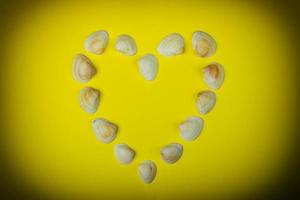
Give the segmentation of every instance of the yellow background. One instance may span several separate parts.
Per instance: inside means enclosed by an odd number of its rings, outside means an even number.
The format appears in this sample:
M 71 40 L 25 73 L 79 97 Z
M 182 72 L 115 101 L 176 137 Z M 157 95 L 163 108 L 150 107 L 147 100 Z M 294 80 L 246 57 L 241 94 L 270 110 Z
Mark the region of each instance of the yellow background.
M 264 6 L 247 3 L 230 3 L 191 1 L 142 2 L 134 1 L 91 1 L 71 2 L 63 1 L 59 3 L 44 3 L 33 6 L 16 16 L 17 21 L 12 24 L 6 54 L 5 103 L 6 129 L 8 133 L 5 138 L 9 160 L 13 170 L 19 181 L 34 191 L 43 192 L 54 197 L 88 197 L 113 198 L 168 199 L 200 197 L 207 198 L 225 197 L 259 191 L 266 187 L 278 177 L 288 160 L 292 148 L 289 144 L 291 139 L 290 134 L 294 104 L 292 71 L 286 69 L 291 65 L 293 55 L 290 50 L 288 32 L 282 20 Z M 220 90 L 216 91 L 217 103 L 212 112 L 204 116 L 199 115 L 195 108 L 195 94 L 204 89 L 208 89 L 202 81 L 201 68 L 213 61 L 221 63 L 225 69 L 225 81 Z M 77 53 L 85 53 L 93 62 L 99 72 L 88 84 L 79 84 L 72 79 L 71 70 L 72 58 Z M 218 45 L 217 53 L 213 57 L 204 59 L 195 56 L 191 48 L 191 34 L 197 30 L 206 31 L 214 37 Z M 112 144 L 105 145 L 97 141 L 91 130 L 90 121 L 97 117 L 104 117 L 118 124 L 120 130 L 116 139 Z M 183 55 L 169 58 L 160 56 L 156 50 L 157 43 L 166 35 L 174 32 L 182 34 L 185 40 L 186 50 Z M 185 142 L 180 139 L 177 126 L 185 117 L 194 115 L 203 117 L 205 124 L 204 130 L 198 139 L 192 142 Z M 77 99 L 79 90 L 85 86 L 93 86 L 101 91 L 101 102 L 98 111 L 93 115 L 85 114 L 79 106 Z M 104 54 L 99 56 L 90 54 L 84 51 L 83 42 L 87 35 L 101 28 L 109 32 L 109 45 Z M 145 82 L 137 72 L 136 60 L 145 53 L 151 53 L 157 56 L 159 61 L 159 71 L 155 82 Z M 181 160 L 173 165 L 166 165 L 159 157 L 159 147 L 171 142 L 181 142 L 185 148 Z M 123 56 L 114 50 L 113 45 L 118 34 L 130 34 L 135 40 L 138 47 L 138 53 L 131 57 Z M 146 185 L 139 181 L 136 169 L 138 164 L 145 159 L 152 159 L 158 166 L 157 176 L 152 184 Z M 113 156 L 113 145 L 122 142 L 128 143 L 137 153 L 135 160 L 128 166 L 119 165 Z

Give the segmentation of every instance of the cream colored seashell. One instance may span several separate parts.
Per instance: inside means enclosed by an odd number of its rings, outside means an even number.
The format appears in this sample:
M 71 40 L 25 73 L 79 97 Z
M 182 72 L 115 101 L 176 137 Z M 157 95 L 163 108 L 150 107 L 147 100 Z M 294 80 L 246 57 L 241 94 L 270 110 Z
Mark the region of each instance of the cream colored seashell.
M 216 63 L 212 63 L 207 66 L 203 68 L 203 79 L 206 84 L 211 88 L 213 89 L 217 89 L 220 88 L 224 80 L 224 70 L 222 66 L 220 64 Z
M 113 141 L 116 138 L 118 127 L 114 124 L 105 119 L 101 118 L 97 118 L 97 119 L 92 120 L 92 127 L 94 134 L 95 132 L 96 137 L 100 142 L 105 143 L 109 143 Z
M 146 160 L 139 164 L 138 169 L 138 174 L 140 178 L 143 182 L 147 184 L 151 183 L 154 179 L 156 175 L 157 169 L 155 163 L 149 160 Z
M 154 80 L 156 76 L 158 69 L 158 61 L 156 57 L 154 55 L 150 54 L 146 54 L 138 60 L 138 65 L 139 71 L 142 76 L 145 80 Z
M 77 81 L 82 83 L 87 82 L 96 74 L 96 69 L 94 68 L 92 63 L 89 58 L 82 54 L 78 54 L 74 57 L 72 69 L 73 74 L 73 78 Z
M 81 89 L 79 95 L 79 102 L 82 109 L 86 112 L 91 114 L 96 112 L 100 101 L 100 92 L 97 90 L 93 88 L 89 87 L 85 87 Z
M 192 47 L 196 54 L 201 57 L 207 57 L 211 56 L 215 53 L 217 46 L 215 40 L 208 34 L 204 32 L 198 31 L 197 31 L 193 33 L 192 38 Z
M 161 147 L 160 153 L 162 160 L 169 164 L 172 164 L 179 160 L 182 155 L 183 149 L 182 145 L 177 143 L 172 143 L 167 145 L 162 148 Z
M 114 153 L 116 160 L 122 164 L 128 164 L 134 159 L 135 155 L 135 154 L 134 150 L 130 148 L 127 144 L 116 144 L 114 147 Z
M 101 31 L 97 31 L 89 35 L 86 39 L 84 43 L 84 49 L 89 52 L 94 54 L 98 54 L 98 55 L 103 53 L 106 48 L 108 44 L 109 36 L 107 32 L 103 30 L 99 30 Z
M 206 114 L 212 110 L 215 105 L 216 101 L 216 97 L 215 93 L 211 91 L 206 90 L 199 93 L 198 93 L 196 101 L 196 105 L 198 112 L 202 114 Z
M 120 35 L 117 39 L 115 45 L 115 49 L 120 52 L 124 54 L 124 55 L 131 56 L 136 54 L 137 50 L 136 44 L 133 38 L 128 35 Z
M 184 52 L 184 40 L 182 36 L 179 34 L 178 33 L 174 33 L 170 34 L 162 39 L 157 48 L 157 50 L 161 55 L 169 57 L 169 56 L 173 56 L 181 54 Z
M 195 140 L 199 135 L 201 132 L 203 128 L 204 123 L 202 119 L 198 117 L 189 117 L 184 120 L 179 126 L 180 135 L 184 140 L 189 141 Z

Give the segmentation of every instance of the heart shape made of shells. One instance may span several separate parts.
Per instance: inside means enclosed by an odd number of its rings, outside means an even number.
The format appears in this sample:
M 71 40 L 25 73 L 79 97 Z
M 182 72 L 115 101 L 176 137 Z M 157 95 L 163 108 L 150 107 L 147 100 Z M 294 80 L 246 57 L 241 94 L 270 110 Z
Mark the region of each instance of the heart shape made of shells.
M 213 55 L 216 51 L 217 46 L 215 40 L 208 33 L 201 31 L 197 31 L 192 34 L 192 47 L 196 55 L 202 57 L 208 57 Z M 77 81 L 82 83 L 87 82 L 96 74 L 96 70 L 89 58 L 82 54 L 77 54 L 74 58 L 72 68 L 73 78 Z M 158 54 L 169 57 L 185 53 L 184 39 L 179 33 L 172 33 L 163 38 L 157 47 Z M 110 143 L 116 138 L 118 130 L 118 126 L 106 119 L 102 118 L 97 118 L 91 121 L 92 129 L 99 141 L 103 143 Z M 189 116 L 178 125 L 181 138 L 186 141 L 193 141 L 199 136 L 204 126 L 204 122 L 202 118 L 195 116 Z M 84 48 L 87 52 L 99 55 L 103 53 L 108 45 L 109 37 L 108 31 L 100 30 L 89 35 L 84 42 Z M 100 93 L 97 89 L 90 87 L 85 87 L 80 90 L 79 97 L 79 103 L 81 108 L 87 113 L 92 114 L 96 112 L 100 101 Z M 224 69 L 219 63 L 213 62 L 203 68 L 203 81 L 213 90 L 220 88 L 224 80 Z M 159 63 L 157 58 L 151 54 L 146 54 L 137 60 L 137 64 L 139 72 L 145 81 L 153 81 L 157 76 Z M 212 110 L 216 103 L 216 96 L 214 92 L 210 90 L 199 91 L 195 101 L 196 108 L 200 114 L 204 115 Z M 114 47 L 117 51 L 126 56 L 132 56 L 136 54 L 137 50 L 137 46 L 133 38 L 128 35 L 122 34 L 116 39 Z M 183 152 L 183 146 L 178 143 L 171 143 L 161 148 L 160 152 L 161 158 L 165 163 L 170 164 L 176 163 L 180 158 Z M 144 183 L 150 183 L 155 179 L 157 168 L 154 162 L 150 160 L 146 160 L 139 164 L 137 171 L 140 178 Z M 114 145 L 114 155 L 117 161 L 122 164 L 127 164 L 131 163 L 135 156 L 135 151 L 126 144 L 122 143 Z

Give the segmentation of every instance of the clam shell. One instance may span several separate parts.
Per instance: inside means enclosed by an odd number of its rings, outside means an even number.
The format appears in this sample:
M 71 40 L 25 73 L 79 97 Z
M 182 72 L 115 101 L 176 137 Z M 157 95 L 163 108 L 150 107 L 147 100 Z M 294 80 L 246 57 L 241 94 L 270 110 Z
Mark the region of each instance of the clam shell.
M 161 55 L 169 57 L 181 54 L 184 52 L 184 40 L 182 36 L 180 34 L 176 33 L 173 33 L 166 36 L 166 37 L 162 39 L 157 48 L 157 50 Z
M 73 64 L 72 69 L 73 78 L 77 81 L 81 83 L 87 82 L 96 74 L 96 70 L 93 65 L 89 58 L 82 54 L 76 54 L 73 60 Z
M 147 184 L 151 183 L 154 179 L 156 175 L 157 169 L 157 168 L 154 162 L 149 160 L 146 160 L 139 164 L 138 169 L 138 174 L 141 180 L 142 181 Z
M 86 39 L 84 43 L 84 49 L 89 52 L 94 54 L 98 54 L 98 55 L 103 53 L 106 48 L 108 44 L 109 36 L 107 32 L 103 30 L 99 30 L 89 35 Z
M 201 31 L 197 31 L 193 33 L 192 38 L 192 47 L 194 51 L 198 56 L 203 57 L 208 57 L 212 56 L 215 52 L 217 48 L 217 46 L 215 40 L 207 33 Z
M 135 155 L 135 154 L 134 150 L 130 148 L 127 144 L 116 144 L 114 147 L 114 154 L 117 161 L 122 164 L 129 164 L 134 159 Z
M 117 39 L 115 45 L 115 49 L 123 54 L 127 56 L 131 56 L 136 54 L 137 50 L 136 44 L 133 38 L 128 35 L 120 35 Z
M 202 119 L 198 117 L 196 117 L 192 116 L 194 117 L 189 117 L 184 120 L 179 126 L 180 135 L 184 140 L 188 141 L 192 141 L 196 139 L 199 135 L 201 132 L 203 128 L 204 123 Z
M 206 91 L 199 92 L 196 99 L 196 107 L 199 113 L 202 114 L 206 114 L 212 110 L 216 103 L 216 96 L 214 92 L 208 90 L 204 90 Z
M 203 79 L 206 84 L 211 88 L 213 89 L 217 89 L 220 88 L 223 83 L 224 79 L 224 70 L 222 66 L 218 63 L 214 62 L 203 68 Z
M 91 87 L 85 87 L 81 89 L 79 95 L 79 103 L 81 108 L 86 112 L 91 114 L 96 112 L 100 101 L 100 92 L 97 90 Z
M 167 145 L 162 148 L 161 147 L 160 153 L 162 161 L 163 160 L 168 164 L 172 164 L 178 161 L 182 155 L 183 150 L 183 146 L 180 144 L 176 143 L 172 143 Z
M 92 120 L 92 127 L 94 134 L 95 132 L 96 137 L 100 142 L 105 143 L 111 143 L 116 137 L 118 128 L 116 125 L 109 121 L 105 119 L 101 118 L 97 118 L 97 119 Z
M 145 80 L 149 80 L 150 81 L 155 79 L 158 69 L 158 61 L 156 57 L 154 55 L 150 54 L 146 54 L 137 61 L 138 65 L 139 71 L 142 76 Z

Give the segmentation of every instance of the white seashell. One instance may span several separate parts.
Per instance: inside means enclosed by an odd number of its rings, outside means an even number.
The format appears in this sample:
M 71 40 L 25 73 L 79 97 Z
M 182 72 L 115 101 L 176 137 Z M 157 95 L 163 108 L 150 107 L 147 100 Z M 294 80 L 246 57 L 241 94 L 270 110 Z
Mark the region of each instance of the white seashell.
M 178 33 L 174 33 L 170 34 L 162 39 L 157 48 L 157 50 L 161 55 L 169 57 L 169 56 L 173 56 L 181 54 L 184 52 L 184 40 L 182 36 L 179 34 Z
M 151 183 L 154 179 L 156 175 L 157 169 L 155 163 L 149 160 L 146 160 L 139 164 L 138 169 L 138 174 L 140 178 L 143 182 L 147 184 Z
M 74 57 L 72 69 L 73 78 L 77 81 L 82 83 L 87 82 L 96 74 L 96 69 L 94 68 L 92 63 L 89 58 L 82 54 L 76 54 L 76 56 Z
M 127 144 L 116 144 L 114 147 L 114 153 L 116 160 L 122 164 L 129 164 L 134 158 L 135 154 L 134 150 L 130 148 Z
M 216 101 L 216 97 L 215 93 L 211 91 L 206 90 L 199 93 L 198 93 L 196 101 L 196 106 L 199 113 L 204 114 L 205 114 L 211 111 L 215 105 Z
M 82 109 L 86 112 L 91 114 L 96 112 L 100 101 L 100 92 L 97 90 L 93 88 L 89 87 L 85 87 L 81 89 L 79 95 L 79 102 Z
M 161 147 L 160 153 L 162 160 L 169 164 L 172 164 L 179 160 L 182 155 L 183 149 L 182 145 L 177 143 L 172 143 L 167 145 L 162 148 Z
M 92 120 L 92 128 L 98 140 L 103 143 L 109 143 L 111 142 L 116 138 L 118 127 L 114 124 L 105 119 L 101 118 L 97 118 L 97 119 Z
M 192 38 L 192 47 L 196 54 L 201 57 L 207 57 L 211 56 L 215 53 L 217 46 L 215 40 L 208 34 L 204 32 L 198 31 L 197 31 L 193 33 Z
M 124 55 L 131 56 L 135 54 L 136 54 L 137 50 L 136 44 L 133 38 L 128 35 L 120 35 L 117 39 L 115 45 L 115 49 L 120 52 L 124 54 Z
M 94 54 L 98 54 L 98 55 L 103 53 L 108 44 L 109 36 L 107 32 L 103 30 L 99 30 L 101 31 L 97 31 L 89 35 L 86 39 L 84 43 L 84 49 L 89 52 Z
M 154 80 L 156 76 L 158 69 L 158 61 L 156 57 L 154 55 L 150 54 L 146 54 L 137 61 L 140 74 L 142 75 L 145 80 Z
M 203 79 L 206 84 L 213 89 L 217 89 L 220 88 L 224 80 L 224 70 L 222 66 L 220 64 L 216 63 L 212 63 L 207 66 L 203 68 L 203 75 L 204 73 Z
M 201 132 L 203 128 L 203 125 L 204 123 L 202 119 L 198 117 L 187 117 L 184 122 L 182 122 L 179 126 L 180 135 L 184 140 L 189 141 L 195 140 L 199 135 Z

